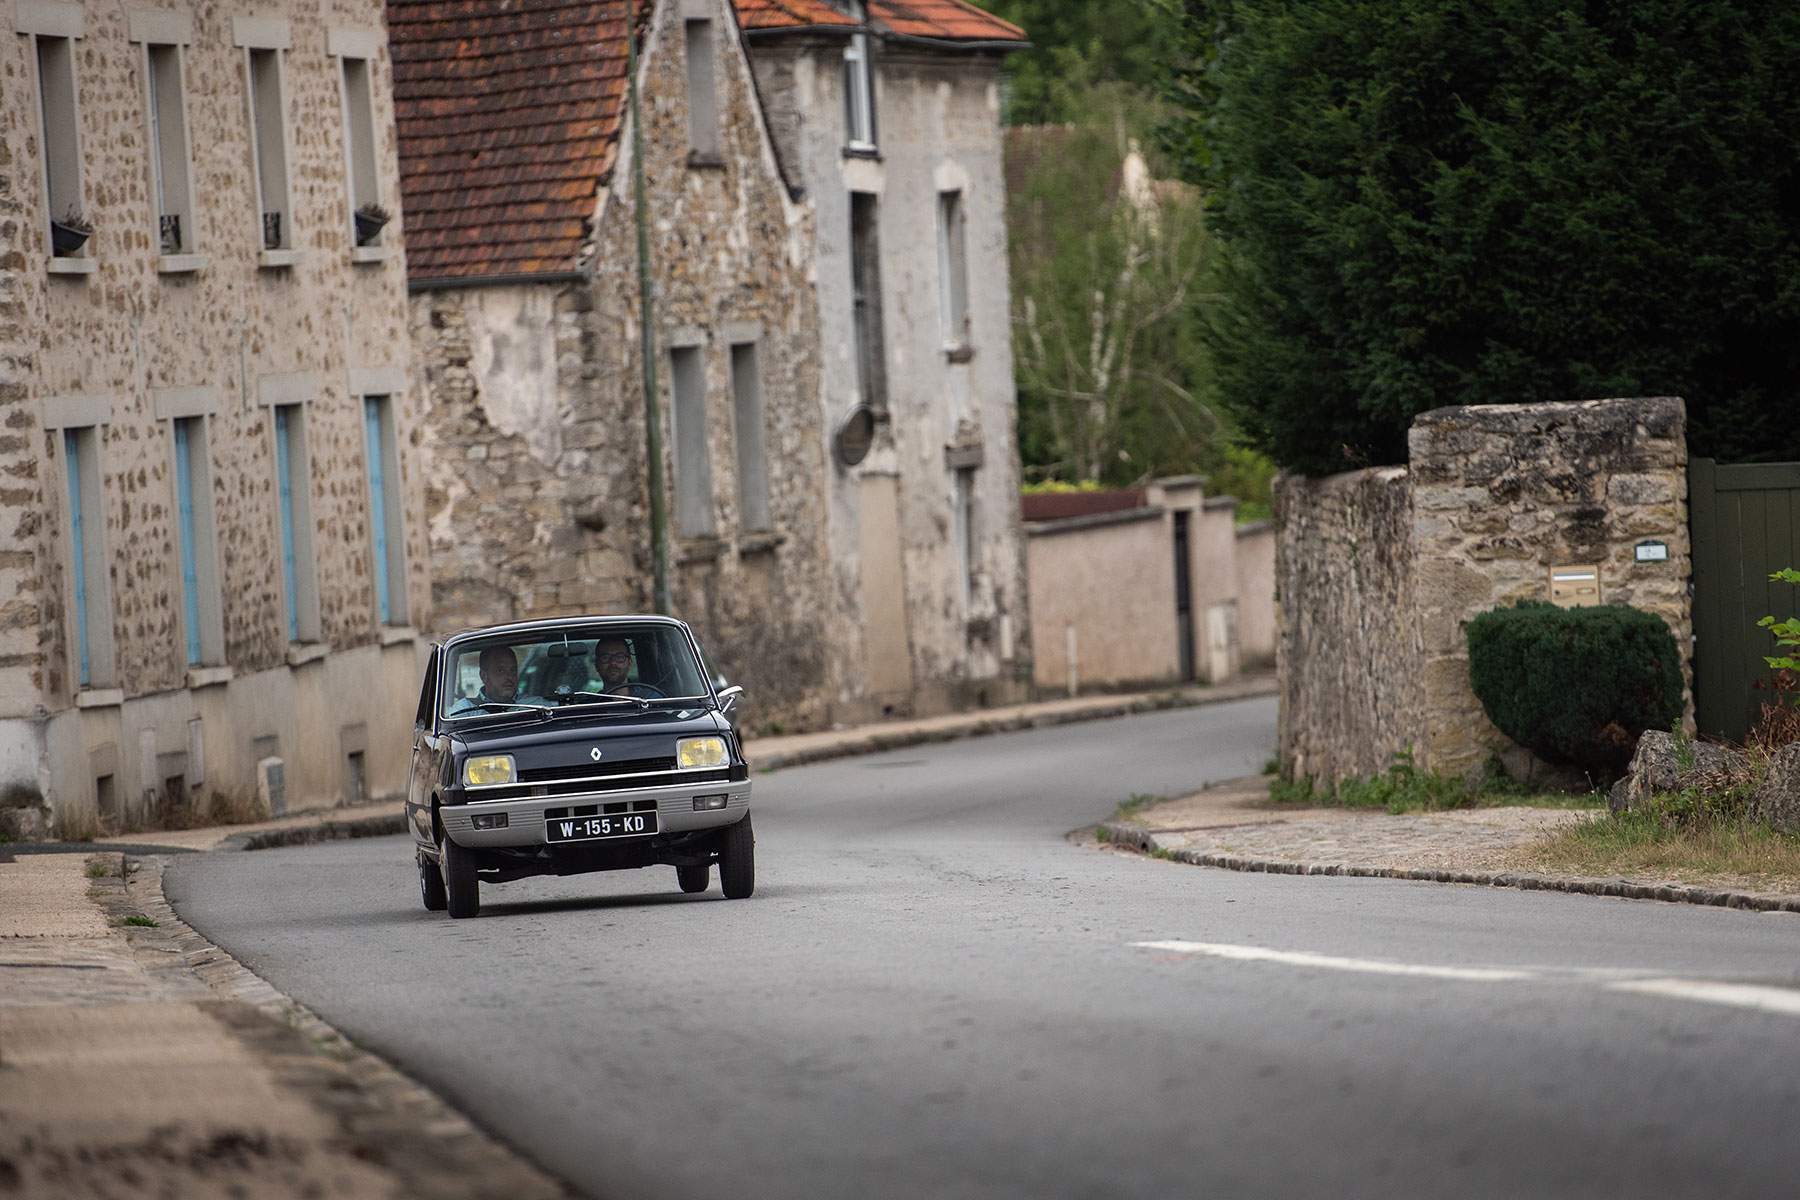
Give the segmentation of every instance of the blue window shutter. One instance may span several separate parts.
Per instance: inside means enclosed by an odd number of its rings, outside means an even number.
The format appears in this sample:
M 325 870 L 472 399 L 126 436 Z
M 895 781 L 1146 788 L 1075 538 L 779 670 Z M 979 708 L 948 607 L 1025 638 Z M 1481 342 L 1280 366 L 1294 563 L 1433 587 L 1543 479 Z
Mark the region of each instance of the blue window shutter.
M 289 406 L 277 406 L 274 411 L 279 502 L 283 548 L 283 558 L 288 634 L 290 641 L 299 641 L 298 604 L 290 460 Z
M 66 430 L 64 439 L 72 541 L 71 551 L 74 569 L 75 597 L 79 667 L 79 684 L 85 687 L 91 680 L 88 627 L 86 566 L 84 550 L 81 490 L 80 438 L 75 430 Z
M 173 422 L 182 576 L 188 664 L 198 664 L 201 660 L 201 648 L 193 487 L 191 464 L 190 420 L 182 419 Z
M 373 537 L 376 590 L 380 623 L 390 623 L 389 573 L 383 469 L 384 449 L 382 438 L 381 402 L 374 398 L 365 398 L 366 450 L 369 477 L 370 511 Z

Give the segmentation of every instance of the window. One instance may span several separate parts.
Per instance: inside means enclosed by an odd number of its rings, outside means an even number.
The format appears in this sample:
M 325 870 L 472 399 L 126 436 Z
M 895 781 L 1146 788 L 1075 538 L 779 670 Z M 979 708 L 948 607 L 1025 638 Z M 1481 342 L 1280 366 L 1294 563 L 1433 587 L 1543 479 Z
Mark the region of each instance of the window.
M 381 624 L 403 624 L 407 621 L 406 586 L 404 570 L 404 532 L 392 404 L 389 396 L 364 396 L 365 450 L 368 474 L 370 525 L 378 618 Z
M 294 242 L 287 162 L 285 125 L 286 114 L 280 49 L 251 47 L 247 52 L 247 73 L 250 103 L 250 115 L 260 217 L 260 244 L 264 251 L 263 265 L 291 265 Z
M 712 26 L 711 20 L 687 20 L 685 24 L 688 86 L 690 162 L 713 162 L 719 159 Z
M 382 203 L 376 151 L 373 92 L 369 60 L 345 56 L 342 60 L 342 78 L 345 112 L 346 147 L 353 244 L 361 246 L 377 244 L 388 213 Z M 360 223 L 357 214 L 368 214 Z
M 974 482 L 975 470 L 971 468 L 960 468 L 955 471 L 954 511 L 954 531 L 959 573 L 959 593 L 962 610 L 966 615 L 970 608 L 973 585 L 975 552 L 974 503 Z
M 186 658 L 187 665 L 218 665 L 224 662 L 223 635 L 206 418 L 201 415 L 172 419 L 176 497 L 178 518 Z
M 886 408 L 884 358 L 877 219 L 878 196 L 870 193 L 851 192 L 851 252 L 853 317 L 857 380 L 861 402 L 878 412 Z
M 739 499 L 740 525 L 744 530 L 761 531 L 771 528 L 764 432 L 763 407 L 756 342 L 731 345 L 731 373 Z
M 858 33 L 851 36 L 844 52 L 844 85 L 846 120 L 846 146 L 853 151 L 872 154 L 876 149 L 873 100 L 868 38 L 866 34 Z
M 305 409 L 303 404 L 280 404 L 273 407 L 278 501 L 288 640 L 310 642 L 319 641 L 320 627 L 312 548 L 310 509 L 310 467 L 306 438 Z
M 939 192 L 938 248 L 943 339 L 945 347 L 953 350 L 969 346 L 969 326 L 964 212 L 961 191 Z
M 40 36 L 35 38 L 38 73 L 45 196 L 52 237 L 52 256 L 58 258 L 84 257 L 90 224 L 84 209 L 73 38 Z
M 148 106 L 150 125 L 150 163 L 161 253 L 168 256 L 191 253 L 194 228 L 191 204 L 189 147 L 186 124 L 182 53 L 179 45 L 151 45 L 146 46 Z
M 70 547 L 71 588 L 76 676 L 80 688 L 105 688 L 113 685 L 112 635 L 104 513 L 99 455 L 101 437 L 96 426 L 63 429 L 63 453 Z
M 708 446 L 703 346 L 691 345 L 671 349 L 672 425 L 674 451 L 675 515 L 676 530 L 684 537 L 711 536 L 714 532 Z

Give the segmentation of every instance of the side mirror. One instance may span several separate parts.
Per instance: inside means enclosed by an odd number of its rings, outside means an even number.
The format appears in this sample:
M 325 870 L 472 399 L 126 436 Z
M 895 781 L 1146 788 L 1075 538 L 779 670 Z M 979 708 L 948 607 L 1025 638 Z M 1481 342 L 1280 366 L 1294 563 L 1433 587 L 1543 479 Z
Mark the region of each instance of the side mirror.
M 733 685 L 723 689 L 717 693 L 720 706 L 719 711 L 726 714 L 733 708 L 744 693 L 744 688 L 740 685 Z

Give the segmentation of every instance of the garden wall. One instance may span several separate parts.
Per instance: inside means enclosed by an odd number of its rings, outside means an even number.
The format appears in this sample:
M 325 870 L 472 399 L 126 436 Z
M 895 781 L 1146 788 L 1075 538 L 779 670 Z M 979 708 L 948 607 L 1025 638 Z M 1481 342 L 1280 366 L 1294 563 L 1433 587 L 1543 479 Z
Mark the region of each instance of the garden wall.
M 1556 568 L 1593 568 L 1595 592 L 1581 594 L 1582 603 L 1624 603 L 1664 617 L 1676 638 L 1689 697 L 1692 679 L 1684 405 L 1675 397 L 1529 405 L 1495 405 L 1438 409 L 1417 417 L 1409 436 L 1410 467 L 1363 470 L 1316 480 L 1284 478 L 1277 484 L 1277 577 L 1280 605 L 1281 755 L 1295 773 L 1330 780 L 1377 773 L 1410 747 L 1418 765 L 1449 773 L 1467 773 L 1498 752 L 1514 776 L 1541 776 L 1550 770 L 1492 726 L 1469 687 L 1465 624 L 1477 614 L 1522 599 L 1550 600 Z

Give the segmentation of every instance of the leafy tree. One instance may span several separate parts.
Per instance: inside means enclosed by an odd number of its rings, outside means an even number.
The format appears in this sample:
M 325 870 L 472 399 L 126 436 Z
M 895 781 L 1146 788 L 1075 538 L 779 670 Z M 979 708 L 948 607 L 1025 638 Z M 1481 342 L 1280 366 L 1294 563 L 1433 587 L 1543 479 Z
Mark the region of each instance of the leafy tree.
M 1313 474 L 1405 459 L 1405 432 L 1414 414 L 1444 405 L 1676 393 L 1688 400 L 1690 452 L 1730 461 L 1799 458 L 1800 454 L 1800 149 L 1800 7 L 1760 0 L 1601 0 L 1574 6 L 1563 0 L 1183 0 L 1182 61 L 1169 90 L 1186 111 L 1168 132 L 1187 169 L 1213 187 L 1214 228 L 1228 245 L 1229 298 L 1208 324 L 1222 398 L 1254 441 L 1284 465 Z
M 1190 472 L 1217 459 L 1226 437 L 1209 395 L 1211 374 L 1196 326 L 1198 306 L 1211 282 L 1212 255 L 1198 194 L 1191 187 L 1158 185 L 1149 178 L 1141 155 L 1128 164 L 1134 144 L 1127 108 L 1115 92 L 1115 121 L 1014 131 L 1009 135 L 1009 221 L 1021 451 L 1029 476 L 1126 484 L 1150 475 Z
M 982 6 L 1025 29 L 1032 49 L 1009 56 L 1006 67 L 1008 83 L 1007 124 L 1024 125 L 1078 122 L 1105 115 L 1109 84 L 1120 84 L 1148 96 L 1167 69 L 1164 55 L 1179 29 L 1176 13 L 1162 0 L 983 0 Z

